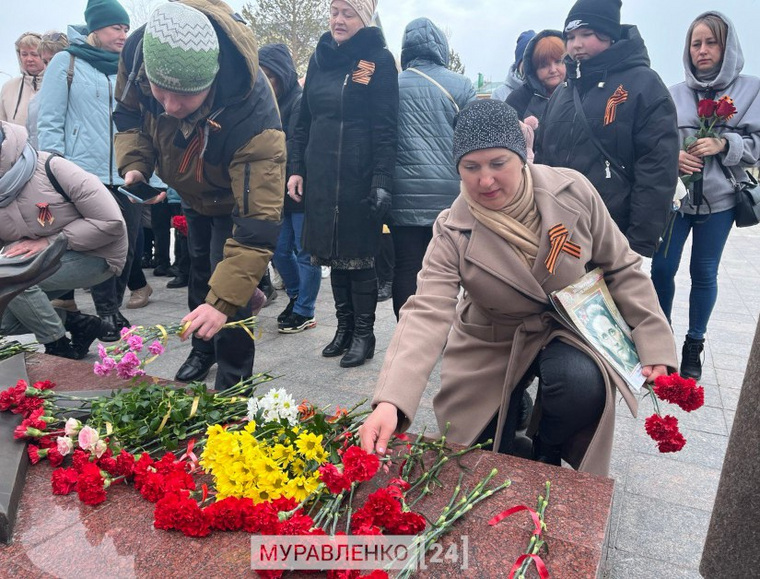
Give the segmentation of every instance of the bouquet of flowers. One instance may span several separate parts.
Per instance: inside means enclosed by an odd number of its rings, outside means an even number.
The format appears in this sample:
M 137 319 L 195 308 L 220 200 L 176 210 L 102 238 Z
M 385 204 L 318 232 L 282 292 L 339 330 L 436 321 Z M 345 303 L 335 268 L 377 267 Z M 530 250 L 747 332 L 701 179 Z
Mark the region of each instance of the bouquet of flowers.
M 697 385 L 694 379 L 681 377 L 677 372 L 666 376 L 660 376 L 656 378 L 654 388 L 647 383 L 648 394 L 652 399 L 656 412 L 645 420 L 645 428 L 648 435 L 657 442 L 658 450 L 663 453 L 680 451 L 685 445 L 686 441 L 678 427 L 678 419 L 671 415 L 663 416 L 660 410 L 658 399 L 675 404 L 688 413 L 703 407 L 704 401 L 704 388 Z
M 137 326 L 121 329 L 120 340 L 109 346 L 98 344 L 98 354 L 101 361 L 94 363 L 94 373 L 100 376 L 107 376 L 114 374 L 126 380 L 145 375 L 144 367 L 164 352 L 170 335 L 182 336 L 189 326 L 191 322 L 157 325 L 147 327 Z M 239 328 L 245 331 L 251 339 L 255 340 L 256 336 L 253 332 L 257 326 L 257 321 L 254 316 L 246 319 L 227 323 L 222 326 L 222 330 L 234 328 Z
M 699 121 L 699 126 L 695 134 L 684 139 L 683 150 L 688 151 L 701 138 L 719 138 L 720 134 L 715 129 L 717 125 L 731 119 L 737 112 L 732 100 L 727 94 L 717 100 L 705 99 L 698 101 L 697 110 Z M 695 206 L 700 206 L 702 199 L 702 171 L 688 175 L 682 175 L 681 179 L 685 186 L 690 187 L 692 191 L 692 201 Z
M 12 357 L 21 352 L 34 352 L 36 349 L 36 343 L 26 344 L 22 344 L 14 340 L 7 340 L 0 336 L 0 361 Z

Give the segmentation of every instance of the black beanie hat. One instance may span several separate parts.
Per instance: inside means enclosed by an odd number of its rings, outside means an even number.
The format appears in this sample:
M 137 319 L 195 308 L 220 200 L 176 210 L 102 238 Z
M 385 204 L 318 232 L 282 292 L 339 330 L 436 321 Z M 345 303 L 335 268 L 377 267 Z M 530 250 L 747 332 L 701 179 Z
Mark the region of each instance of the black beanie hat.
M 594 31 L 609 36 L 613 41 L 617 41 L 621 38 L 620 14 L 622 0 L 578 0 L 571 9 L 566 20 L 563 35 L 566 39 L 567 33 L 582 27 L 590 28 Z
M 506 148 L 517 154 L 525 163 L 527 155 L 525 138 L 519 125 L 519 119 L 515 110 L 503 101 L 486 99 L 473 101 L 460 111 L 457 115 L 454 122 L 453 155 L 457 169 L 460 161 L 463 156 L 473 151 L 491 148 Z

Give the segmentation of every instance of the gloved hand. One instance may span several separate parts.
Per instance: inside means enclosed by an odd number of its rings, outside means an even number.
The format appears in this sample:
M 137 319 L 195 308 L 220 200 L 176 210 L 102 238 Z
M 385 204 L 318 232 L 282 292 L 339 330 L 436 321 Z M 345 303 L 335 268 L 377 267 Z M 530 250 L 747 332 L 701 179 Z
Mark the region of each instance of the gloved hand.
M 391 207 L 391 193 L 383 188 L 373 188 L 370 194 L 369 201 L 370 209 L 372 216 L 378 219 L 383 219 Z

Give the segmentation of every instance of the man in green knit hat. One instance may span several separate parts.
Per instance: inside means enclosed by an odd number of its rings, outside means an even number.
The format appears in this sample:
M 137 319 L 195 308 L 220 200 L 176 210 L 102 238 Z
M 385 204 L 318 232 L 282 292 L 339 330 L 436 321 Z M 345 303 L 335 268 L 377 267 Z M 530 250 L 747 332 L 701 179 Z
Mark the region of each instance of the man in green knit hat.
M 179 192 L 188 225 L 188 245 L 191 261 L 188 301 L 191 311 L 183 320 L 191 323 L 185 335 L 193 335 L 193 349 L 175 378 L 182 381 L 202 380 L 217 361 L 216 388 L 225 388 L 252 374 L 254 343 L 240 330 L 219 330 L 226 321 L 250 316 L 250 300 L 268 264 L 279 234 L 285 166 L 285 141 L 273 92 L 259 66 L 255 40 L 242 19 L 220 0 L 182 0 L 157 6 L 144 27 L 132 33 L 122 53 L 116 90 L 118 104 L 115 115 L 118 132 L 115 139 L 118 168 L 127 184 L 146 180 L 153 171 Z

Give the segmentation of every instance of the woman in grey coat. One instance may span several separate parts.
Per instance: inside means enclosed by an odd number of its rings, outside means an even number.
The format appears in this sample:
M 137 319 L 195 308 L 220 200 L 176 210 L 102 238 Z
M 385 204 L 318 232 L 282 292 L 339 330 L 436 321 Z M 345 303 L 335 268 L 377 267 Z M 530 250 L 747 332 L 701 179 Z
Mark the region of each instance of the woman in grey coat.
M 690 259 L 691 287 L 689 303 L 689 325 L 682 352 L 680 374 L 699 379 L 702 371 L 701 358 L 708 321 L 717 299 L 717 276 L 722 252 L 734 221 L 735 194 L 733 186 L 726 177 L 721 166 L 725 167 L 737 181 L 748 180 L 743 167 L 756 165 L 760 159 L 760 78 L 741 74 L 744 59 L 735 28 L 729 19 L 720 13 L 711 11 L 697 17 L 688 30 L 683 55 L 685 81 L 672 87 L 670 91 L 677 109 L 679 134 L 682 144 L 687 137 L 694 136 L 699 126 L 698 102 L 703 99 L 716 100 L 726 95 L 731 98 L 737 111 L 733 117 L 714 126 L 717 137 L 699 139 L 685 150 L 680 151 L 679 170 L 681 175 L 703 174 L 701 196 L 695 196 L 693 189 L 676 216 L 670 234 L 653 258 L 652 276 L 662 309 L 670 320 L 675 289 L 675 275 L 678 269 L 686 240 L 692 233 L 692 249 Z
M 450 206 L 459 193 L 459 179 L 451 154 L 454 118 L 460 109 L 475 98 L 475 91 L 469 79 L 448 69 L 449 49 L 446 37 L 436 25 L 427 18 L 418 18 L 408 24 L 403 35 L 401 62 L 403 71 L 399 77 L 399 103 L 398 148 L 394 180 L 394 196 L 389 221 L 395 252 L 395 265 L 393 281 L 393 306 L 397 319 L 401 308 L 409 297 L 415 293 L 417 274 L 421 268 L 423 256 L 432 236 L 432 227 L 439 213 Z

